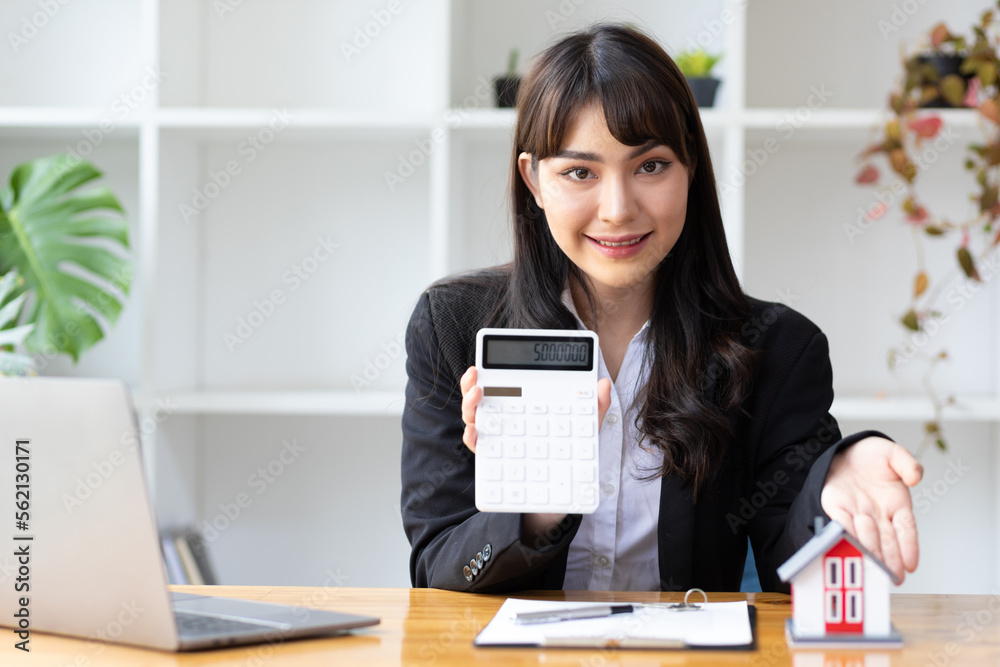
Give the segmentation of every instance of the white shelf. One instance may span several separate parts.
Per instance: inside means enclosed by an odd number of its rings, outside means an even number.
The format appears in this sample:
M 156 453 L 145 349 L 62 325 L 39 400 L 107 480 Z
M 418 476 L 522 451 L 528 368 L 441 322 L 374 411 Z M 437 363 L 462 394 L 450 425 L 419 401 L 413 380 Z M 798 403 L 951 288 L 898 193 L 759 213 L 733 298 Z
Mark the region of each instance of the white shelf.
M 302 391 L 185 391 L 176 392 L 163 391 L 148 395 L 135 395 L 135 405 L 139 410 L 157 408 L 176 414 L 224 415 L 228 414 L 285 416 L 296 415 L 365 416 L 390 416 L 397 417 L 402 414 L 404 396 L 402 392 Z
M 160 108 L 153 116 L 156 123 L 163 128 L 224 128 L 254 129 L 267 126 L 279 112 L 290 117 L 289 126 L 293 128 L 324 129 L 382 129 L 429 130 L 437 120 L 432 115 L 424 114 L 346 111 L 322 108 L 301 108 L 277 106 L 269 108 L 211 108 L 189 107 Z
M 921 421 L 933 419 L 934 414 L 932 403 L 925 397 L 872 398 L 868 397 L 835 398 L 830 413 L 839 420 L 862 421 L 878 420 L 899 421 Z M 958 397 L 953 405 L 946 406 L 943 410 L 942 419 L 947 422 L 959 421 L 964 422 L 1000 422 L 1000 399 L 989 397 L 962 398 Z

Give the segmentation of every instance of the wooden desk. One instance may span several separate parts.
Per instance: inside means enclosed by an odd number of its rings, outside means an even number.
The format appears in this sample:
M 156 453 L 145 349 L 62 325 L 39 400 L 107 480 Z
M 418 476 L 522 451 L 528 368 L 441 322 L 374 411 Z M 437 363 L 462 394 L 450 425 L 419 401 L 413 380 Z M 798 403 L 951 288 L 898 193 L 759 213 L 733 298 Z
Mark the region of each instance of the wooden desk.
M 789 597 L 776 594 L 711 594 L 710 601 L 747 599 L 758 607 L 758 647 L 756 651 L 592 651 L 557 649 L 477 649 L 472 646 L 473 637 L 488 623 L 505 598 L 434 590 L 337 588 L 211 587 L 179 586 L 175 590 L 302 605 L 380 617 L 382 624 L 357 631 L 350 636 L 183 654 L 177 654 L 92 643 L 33 632 L 30 655 L 14 649 L 11 634 L 0 647 L 0 665 L 83 667 L 98 665 L 148 666 L 205 665 L 239 665 L 245 667 L 335 665 L 370 667 L 401 664 L 410 667 L 464 667 L 475 664 L 599 667 L 625 665 L 748 665 L 766 667 L 794 664 L 799 667 L 858 667 L 982 665 L 1000 665 L 1000 596 L 893 595 L 892 617 L 907 643 L 904 649 L 872 651 L 788 650 L 783 633 L 784 620 L 790 615 Z M 639 601 L 679 601 L 680 594 L 656 593 L 554 593 L 519 596 L 545 599 Z

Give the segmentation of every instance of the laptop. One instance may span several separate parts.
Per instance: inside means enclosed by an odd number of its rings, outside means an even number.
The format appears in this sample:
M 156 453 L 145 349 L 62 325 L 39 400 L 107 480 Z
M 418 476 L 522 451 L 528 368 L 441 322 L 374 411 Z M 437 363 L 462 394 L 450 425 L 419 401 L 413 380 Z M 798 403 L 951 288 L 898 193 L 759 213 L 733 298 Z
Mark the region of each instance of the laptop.
M 27 629 L 171 651 L 183 651 L 338 634 L 379 623 L 380 619 L 293 606 L 169 592 L 156 524 L 147 493 L 136 437 L 138 430 L 127 387 L 121 381 L 97 379 L 0 377 L 0 499 L 4 499 L 9 519 L 0 534 L 0 625 L 14 628 L 14 642 L 18 642 L 19 626 Z

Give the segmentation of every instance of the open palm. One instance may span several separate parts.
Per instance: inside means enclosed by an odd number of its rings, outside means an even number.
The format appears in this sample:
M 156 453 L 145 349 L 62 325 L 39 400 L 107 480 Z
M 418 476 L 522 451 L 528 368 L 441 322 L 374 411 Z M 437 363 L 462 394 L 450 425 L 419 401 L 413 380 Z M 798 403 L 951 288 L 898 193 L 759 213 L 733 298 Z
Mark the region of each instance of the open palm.
M 916 525 L 909 488 L 919 482 L 923 473 L 922 466 L 905 448 L 885 438 L 869 437 L 838 453 L 831 464 L 821 496 L 821 506 L 829 517 L 839 523 L 877 557 L 902 581 L 906 572 L 915 571 L 919 555 Z

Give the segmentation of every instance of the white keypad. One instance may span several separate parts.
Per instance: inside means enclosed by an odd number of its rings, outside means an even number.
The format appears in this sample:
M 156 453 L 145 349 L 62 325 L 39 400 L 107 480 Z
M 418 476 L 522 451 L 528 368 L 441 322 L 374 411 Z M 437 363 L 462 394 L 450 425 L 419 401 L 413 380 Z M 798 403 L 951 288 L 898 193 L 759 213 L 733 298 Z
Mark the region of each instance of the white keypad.
M 525 404 L 520 397 L 484 397 L 477 410 L 477 456 L 482 457 L 477 463 L 477 504 L 499 511 L 576 513 L 592 511 L 598 497 L 597 422 L 596 410 L 577 409 L 571 404 L 560 406 L 553 405 Z M 595 403 L 596 399 L 582 396 L 580 402 Z

